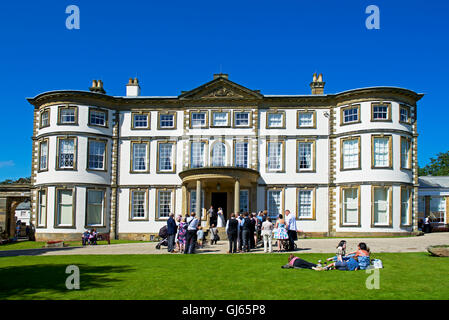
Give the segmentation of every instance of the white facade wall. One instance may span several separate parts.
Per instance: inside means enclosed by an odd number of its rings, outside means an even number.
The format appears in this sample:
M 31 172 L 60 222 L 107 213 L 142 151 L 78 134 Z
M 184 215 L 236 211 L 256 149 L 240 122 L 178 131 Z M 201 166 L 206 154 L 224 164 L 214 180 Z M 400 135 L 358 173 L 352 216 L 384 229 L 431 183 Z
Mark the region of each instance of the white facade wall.
M 190 142 L 204 140 L 208 142 L 205 147 L 205 167 L 211 166 L 211 151 L 216 141 L 224 141 L 226 148 L 226 167 L 234 166 L 234 143 L 243 139 L 249 142 L 248 162 L 250 168 L 259 172 L 256 206 L 257 211 L 267 209 L 266 190 L 273 188 L 283 191 L 281 208 L 298 212 L 298 188 L 310 188 L 314 190 L 314 218 L 298 220 L 299 229 L 305 232 L 326 234 L 329 230 L 331 215 L 330 207 L 334 209 L 336 233 L 346 233 L 380 232 L 385 233 L 412 231 L 411 227 L 404 228 L 400 223 L 401 205 L 400 201 L 401 187 L 412 187 L 414 183 L 413 171 L 401 169 L 401 137 L 413 138 L 414 126 L 399 123 L 399 110 L 401 101 L 381 100 L 391 104 L 391 122 L 373 122 L 371 118 L 371 104 L 380 100 L 366 99 L 355 103 L 360 105 L 360 123 L 341 125 L 341 109 L 353 103 L 313 107 L 300 105 L 268 107 L 254 106 L 239 107 L 234 104 L 204 107 L 185 103 L 183 107 L 167 104 L 129 107 L 125 105 L 99 109 L 108 110 L 108 126 L 104 128 L 89 125 L 89 108 L 99 108 L 93 105 L 55 103 L 39 108 L 50 110 L 50 126 L 36 130 L 35 140 L 49 139 L 48 170 L 35 173 L 34 185 L 37 190 L 47 189 L 47 227 L 38 229 L 38 233 L 49 234 L 81 234 L 86 226 L 86 188 L 97 188 L 106 190 L 105 217 L 105 231 L 109 230 L 111 221 L 111 191 L 117 187 L 117 211 L 116 228 L 117 234 L 156 234 L 165 223 L 165 219 L 157 216 L 157 191 L 164 188 L 174 191 L 173 213 L 182 215 L 182 180 L 178 174 L 190 167 Z M 389 227 L 372 227 L 372 186 L 392 186 L 392 206 L 393 218 Z M 75 225 L 71 228 L 55 228 L 56 188 L 75 188 Z M 340 189 L 345 187 L 360 187 L 360 224 L 356 227 L 343 226 L 340 216 L 342 202 Z M 393 167 L 389 169 L 372 169 L 372 135 L 392 135 L 392 152 Z M 68 136 L 77 138 L 76 170 L 57 170 L 57 138 Z M 360 137 L 361 147 L 361 157 L 360 170 L 341 170 L 341 139 L 355 136 Z M 106 171 L 87 170 L 87 147 L 89 138 L 107 140 Z M 150 142 L 149 173 L 131 173 L 131 145 L 133 141 Z M 158 142 L 175 142 L 175 173 L 158 173 Z M 284 143 L 283 158 L 283 171 L 270 173 L 267 168 L 267 141 L 280 141 Z M 310 171 L 298 170 L 297 143 L 306 139 L 315 143 L 313 158 L 314 168 Z M 135 221 L 130 219 L 130 191 L 135 189 L 146 191 L 145 219 Z M 58 125 L 58 106 L 77 106 L 78 114 L 77 125 Z M 132 112 L 150 112 L 150 128 L 143 130 L 132 129 Z M 190 129 L 190 111 L 207 111 L 207 128 Z M 176 129 L 158 130 L 159 113 L 176 112 Z M 298 111 L 311 111 L 315 113 L 315 128 L 297 128 Z M 284 112 L 285 127 L 277 129 L 267 128 L 267 112 Z M 243 110 L 251 112 L 251 126 L 247 128 L 234 128 L 234 112 Z M 230 112 L 229 127 L 221 128 L 211 127 L 213 111 Z M 118 145 L 118 159 L 115 167 L 113 156 L 115 115 L 117 111 L 118 115 L 117 141 Z M 113 167 L 117 172 L 117 185 L 113 185 Z M 335 188 L 335 199 L 330 196 L 330 188 Z M 331 127 L 331 113 L 335 114 L 335 121 Z M 34 152 L 37 157 L 39 152 L 35 146 Z M 330 149 L 334 140 L 335 150 Z M 415 107 L 410 106 L 413 115 Z

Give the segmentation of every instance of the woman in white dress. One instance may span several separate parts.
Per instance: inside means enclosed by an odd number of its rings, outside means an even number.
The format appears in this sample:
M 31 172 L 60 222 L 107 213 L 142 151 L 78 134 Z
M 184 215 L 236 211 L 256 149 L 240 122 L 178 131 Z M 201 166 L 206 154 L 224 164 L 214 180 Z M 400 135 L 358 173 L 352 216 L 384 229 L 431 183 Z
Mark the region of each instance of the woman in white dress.
M 225 227 L 225 221 L 223 212 L 222 208 L 218 208 L 218 213 L 217 211 L 218 216 L 217 223 L 217 228 L 221 228 Z

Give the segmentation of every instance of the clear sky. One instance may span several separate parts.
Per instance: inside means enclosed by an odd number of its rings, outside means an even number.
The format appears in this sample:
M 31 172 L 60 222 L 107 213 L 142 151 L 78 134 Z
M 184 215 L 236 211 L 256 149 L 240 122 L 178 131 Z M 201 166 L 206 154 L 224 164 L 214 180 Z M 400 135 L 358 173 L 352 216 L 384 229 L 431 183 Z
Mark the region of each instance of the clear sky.
M 448 128 L 449 48 L 449 2 L 440 0 L 414 1 L 349 0 L 307 1 L 262 0 L 218 1 L 139 1 L 135 0 L 119 1 L 46 0 L 40 1 L 0 1 L 0 33 L 1 37 L 0 64 L 0 135 L 0 180 L 30 176 L 31 166 L 32 107 L 25 99 L 46 91 L 64 89 L 87 90 L 93 79 L 102 79 L 109 95 L 125 95 L 125 86 L 129 78 L 137 76 L 141 83 L 143 95 L 179 95 L 181 90 L 189 90 L 211 80 L 213 73 L 229 73 L 230 79 L 251 89 L 259 89 L 264 94 L 310 94 L 309 86 L 314 72 L 324 73 L 326 83 L 325 93 L 335 93 L 351 89 L 370 86 L 398 86 L 427 94 L 419 104 L 419 162 L 422 167 L 437 153 L 449 150 Z M 380 30 L 369 30 L 365 27 L 366 7 L 373 4 L 380 8 Z M 80 30 L 67 30 L 65 8 L 70 5 L 77 5 L 80 9 Z

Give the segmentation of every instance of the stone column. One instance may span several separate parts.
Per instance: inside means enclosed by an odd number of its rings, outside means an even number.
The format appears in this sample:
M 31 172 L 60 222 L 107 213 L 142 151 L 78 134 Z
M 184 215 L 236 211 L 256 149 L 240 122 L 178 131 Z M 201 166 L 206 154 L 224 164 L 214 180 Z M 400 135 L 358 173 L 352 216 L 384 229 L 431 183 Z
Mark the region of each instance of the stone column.
M 424 218 L 427 218 L 425 217 L 430 216 L 430 206 L 431 196 L 425 196 L 425 214 Z
M 186 215 L 188 206 L 187 205 L 187 200 L 188 196 L 187 192 L 187 188 L 185 184 L 183 184 L 182 187 L 182 212 L 181 212 L 183 217 L 187 216 Z
M 234 213 L 238 214 L 240 210 L 240 182 L 237 178 L 235 181 L 234 199 Z
M 199 180 L 197 180 L 196 189 L 196 215 L 200 222 L 201 223 L 201 186 L 201 181 Z

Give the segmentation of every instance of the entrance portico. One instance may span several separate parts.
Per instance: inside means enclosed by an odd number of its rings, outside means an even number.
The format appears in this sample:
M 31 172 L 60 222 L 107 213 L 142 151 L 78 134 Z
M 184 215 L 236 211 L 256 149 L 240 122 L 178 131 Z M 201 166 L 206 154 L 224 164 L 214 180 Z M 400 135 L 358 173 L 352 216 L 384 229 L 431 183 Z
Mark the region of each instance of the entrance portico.
M 227 220 L 233 212 L 247 211 L 251 212 L 256 210 L 257 206 L 257 183 L 259 176 L 259 172 L 251 169 L 231 167 L 215 167 L 211 168 L 203 168 L 189 169 L 182 172 L 179 175 L 182 180 L 182 192 L 183 190 L 182 209 L 183 215 L 191 211 L 194 203 L 196 215 L 201 217 L 203 221 L 207 221 L 206 210 L 212 205 L 216 211 L 220 206 L 225 210 L 224 215 Z M 226 207 L 219 204 L 226 200 Z M 194 198 L 192 198 L 192 191 L 195 191 Z M 240 198 L 242 193 L 243 199 Z

